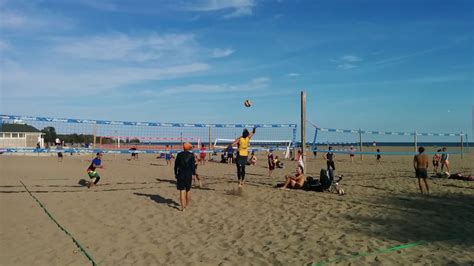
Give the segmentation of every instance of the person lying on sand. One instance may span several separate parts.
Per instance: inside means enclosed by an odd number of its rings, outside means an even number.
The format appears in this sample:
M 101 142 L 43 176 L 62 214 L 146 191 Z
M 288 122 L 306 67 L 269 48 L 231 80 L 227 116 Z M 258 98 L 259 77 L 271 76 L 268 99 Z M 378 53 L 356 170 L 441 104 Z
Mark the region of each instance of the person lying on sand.
M 299 189 L 303 188 L 304 182 L 305 182 L 305 178 L 303 173 L 303 169 L 301 165 L 297 165 L 296 172 L 296 174 L 294 175 L 287 175 L 285 176 L 286 180 L 284 184 L 281 188 L 282 189 L 286 189 L 290 188 Z

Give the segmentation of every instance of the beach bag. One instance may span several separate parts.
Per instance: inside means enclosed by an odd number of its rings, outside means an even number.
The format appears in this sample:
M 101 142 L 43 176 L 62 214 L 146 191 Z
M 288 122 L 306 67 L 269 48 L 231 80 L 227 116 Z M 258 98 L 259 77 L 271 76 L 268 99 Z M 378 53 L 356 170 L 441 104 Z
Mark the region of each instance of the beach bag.
M 311 191 L 316 191 L 321 192 L 321 182 L 320 184 L 319 180 L 312 178 L 314 177 L 308 176 L 306 180 L 304 186 L 305 189 Z

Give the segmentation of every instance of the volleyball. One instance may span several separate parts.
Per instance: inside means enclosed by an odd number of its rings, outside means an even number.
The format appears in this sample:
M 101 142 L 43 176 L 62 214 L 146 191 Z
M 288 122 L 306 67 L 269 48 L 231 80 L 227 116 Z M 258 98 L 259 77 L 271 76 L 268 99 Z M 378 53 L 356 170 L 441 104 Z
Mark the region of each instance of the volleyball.
M 246 100 L 244 103 L 245 106 L 247 107 L 251 107 L 252 104 L 250 100 Z

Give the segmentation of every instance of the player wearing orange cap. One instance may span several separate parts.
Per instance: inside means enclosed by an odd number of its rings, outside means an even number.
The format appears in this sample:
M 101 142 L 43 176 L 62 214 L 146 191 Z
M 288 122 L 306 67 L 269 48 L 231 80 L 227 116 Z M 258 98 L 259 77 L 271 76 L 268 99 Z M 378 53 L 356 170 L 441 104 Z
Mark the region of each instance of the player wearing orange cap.
M 190 204 L 191 196 L 190 190 L 192 185 L 193 175 L 196 175 L 196 164 L 195 157 L 191 150 L 192 150 L 193 146 L 187 142 L 183 144 L 183 151 L 178 154 L 175 161 L 174 169 L 175 177 L 177 181 L 177 188 L 180 192 L 181 211 L 184 211 L 189 204 Z

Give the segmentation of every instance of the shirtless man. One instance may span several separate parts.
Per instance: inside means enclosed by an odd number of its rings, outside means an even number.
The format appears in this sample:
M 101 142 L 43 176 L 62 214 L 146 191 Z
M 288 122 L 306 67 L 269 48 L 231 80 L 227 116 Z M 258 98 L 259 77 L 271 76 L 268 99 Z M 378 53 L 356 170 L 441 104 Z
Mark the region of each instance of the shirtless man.
M 291 188 L 298 189 L 303 187 L 305 180 L 305 178 L 303 172 L 303 168 L 301 165 L 297 165 L 296 171 L 296 175 L 286 175 L 285 177 L 286 179 L 285 183 L 281 189 L 286 189 Z
M 418 179 L 419 186 L 421 194 L 423 194 L 423 188 L 421 183 L 421 179 L 423 179 L 426 189 L 428 195 L 429 193 L 429 187 L 427 181 L 428 176 L 427 171 L 427 169 L 429 165 L 429 159 L 427 155 L 423 154 L 425 150 L 425 148 L 423 147 L 419 147 L 418 152 L 419 150 L 419 154 L 414 156 L 414 161 L 413 161 L 416 174 L 416 176 Z

